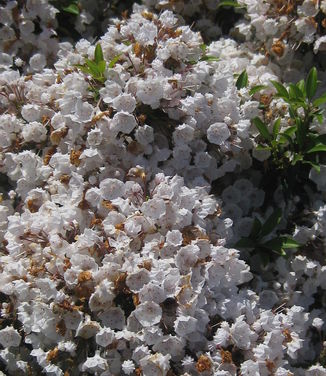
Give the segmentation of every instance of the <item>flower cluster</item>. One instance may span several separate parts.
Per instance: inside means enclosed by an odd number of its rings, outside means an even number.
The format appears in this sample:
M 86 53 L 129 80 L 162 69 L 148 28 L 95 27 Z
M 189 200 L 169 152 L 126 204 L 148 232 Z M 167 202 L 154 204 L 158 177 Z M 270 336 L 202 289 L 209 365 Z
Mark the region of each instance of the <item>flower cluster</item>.
M 84 36 L 75 43 L 62 38 L 58 14 L 63 11 L 53 0 L 9 1 L 0 8 L 1 30 L 0 55 L 0 281 L 0 364 L 8 375 L 74 375 L 190 376 L 325 375 L 325 312 L 326 268 L 325 264 L 326 186 L 323 162 L 320 173 L 312 169 L 302 198 L 294 195 L 286 197 L 283 188 L 268 187 L 268 150 L 259 150 L 261 136 L 252 119 L 260 115 L 269 124 L 280 117 L 279 132 L 292 131 L 288 105 L 276 96 L 270 80 L 279 81 L 286 73 L 298 78 L 307 67 L 297 64 L 285 71 L 286 56 L 277 52 L 274 39 L 279 37 L 279 43 L 315 43 L 316 52 L 322 49 L 322 36 L 305 28 L 323 9 L 324 2 L 288 2 L 285 10 L 278 1 L 270 3 L 239 1 L 247 7 L 247 17 L 236 24 L 230 35 L 246 34 L 246 43 L 240 43 L 230 37 L 220 37 L 221 30 L 214 25 L 214 18 L 220 11 L 219 1 L 147 1 L 134 5 L 130 17 L 116 18 L 109 4 L 102 13 L 110 16 L 103 21 L 104 33 L 95 44 L 90 40 L 96 33 L 96 19 L 104 2 L 71 2 L 75 31 Z M 299 250 L 289 249 L 286 258 L 277 257 L 266 263 L 258 250 L 237 249 L 237 242 L 252 235 L 258 222 L 262 240 L 274 240 L 278 234 L 290 234 L 300 246 Z M 195 29 L 206 30 L 205 38 L 216 39 L 206 46 L 201 35 L 186 23 L 204 7 Z M 280 58 L 273 61 L 256 49 L 264 42 Z M 239 89 L 236 80 L 245 69 L 248 85 Z M 316 137 L 323 136 L 325 123 L 313 123 Z M 285 214 L 273 222 L 273 206 Z

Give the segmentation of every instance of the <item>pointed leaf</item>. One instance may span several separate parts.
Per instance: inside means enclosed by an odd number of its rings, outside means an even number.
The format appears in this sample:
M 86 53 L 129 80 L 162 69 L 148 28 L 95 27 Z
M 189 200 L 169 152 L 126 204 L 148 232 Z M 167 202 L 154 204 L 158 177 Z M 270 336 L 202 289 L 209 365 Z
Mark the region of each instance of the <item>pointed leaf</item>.
M 323 104 L 326 103 L 326 93 L 323 93 L 322 95 L 315 100 L 314 99 L 313 106 L 318 107 Z
M 245 69 L 244 71 L 242 71 L 238 78 L 236 82 L 236 86 L 238 90 L 247 86 L 248 84 L 248 75 Z
M 201 61 L 219 61 L 220 59 L 220 58 L 216 56 L 205 55 L 201 57 L 200 60 Z
M 325 152 L 326 150 L 326 145 L 324 144 L 320 143 L 316 145 L 312 148 L 307 151 L 307 154 L 319 152 Z
M 303 160 L 303 158 L 302 154 L 298 153 L 294 153 L 293 158 L 291 162 L 291 163 L 293 166 L 298 162 Z
M 293 238 L 289 237 L 281 237 L 282 244 L 282 248 L 286 249 L 291 248 L 297 248 L 301 246 L 301 244 L 295 241 Z
M 276 253 L 280 253 L 280 252 L 282 248 L 282 241 L 280 237 L 276 237 L 262 244 L 265 247 L 269 249 L 278 252 Z
M 303 99 L 304 98 L 304 94 L 300 89 L 299 87 L 291 83 L 289 85 L 289 95 L 291 99 L 294 98 L 299 98 Z
M 270 135 L 267 127 L 260 118 L 256 117 L 253 120 L 253 122 L 256 127 L 260 133 L 266 140 L 270 141 L 271 139 L 271 135 Z
M 260 91 L 268 87 L 265 85 L 256 85 L 258 86 L 254 86 L 250 89 L 249 94 L 251 96 Z
M 298 117 L 297 116 L 295 120 L 297 128 L 296 133 L 297 140 L 300 148 L 301 151 L 302 149 L 305 141 L 306 135 L 306 131 L 304 123 L 302 119 Z
M 254 239 L 257 238 L 261 230 L 262 226 L 262 224 L 259 219 L 255 217 L 254 220 L 253 224 L 249 237 L 250 239 Z
M 281 134 L 286 134 L 286 135 L 290 136 L 294 135 L 297 129 L 297 127 L 296 126 L 292 126 L 288 128 Z
M 273 149 L 269 146 L 259 145 L 258 145 L 257 144 L 256 150 L 265 151 Z
M 241 238 L 234 246 L 234 247 L 239 248 L 255 248 L 256 244 L 254 241 L 248 238 Z
M 96 64 L 100 63 L 100 62 L 104 61 L 104 58 L 102 48 L 100 43 L 98 43 L 95 48 L 94 59 Z
M 305 84 L 304 80 L 300 80 L 296 85 L 300 90 L 303 94 L 305 98 L 306 96 L 305 88 Z
M 66 7 L 62 7 L 62 10 L 65 12 L 75 15 L 79 15 L 80 13 L 80 12 L 79 8 L 77 4 L 70 4 L 70 5 Z
M 114 67 L 118 61 L 121 55 L 122 54 L 119 54 L 114 57 L 113 58 L 110 62 L 108 66 L 108 67 L 112 69 L 113 67 L 114 69 Z
M 100 76 L 101 74 L 96 63 L 88 59 L 85 59 L 85 61 L 90 70 L 91 74 L 96 77 Z
M 105 71 L 106 67 L 106 63 L 103 59 L 102 61 L 100 61 L 97 65 L 99 71 L 102 75 Z
M 307 97 L 310 101 L 314 96 L 316 92 L 317 86 L 317 71 L 315 67 L 313 67 L 309 72 L 306 81 L 305 88 L 307 96 Z
M 272 214 L 271 214 L 263 225 L 261 230 L 260 235 L 261 238 L 271 233 L 280 222 L 282 217 L 282 211 L 280 208 L 276 208 Z
M 316 163 L 309 161 L 304 160 L 304 161 L 301 162 L 304 164 L 308 164 L 312 166 L 319 174 L 321 170 L 319 165 Z
M 274 122 L 273 129 L 273 137 L 275 140 L 279 132 L 281 125 L 281 119 L 279 118 Z
M 283 98 L 284 99 L 289 99 L 289 94 L 285 87 L 280 83 L 272 80 L 271 82 L 276 89 L 279 96 Z
M 218 7 L 218 8 L 223 7 L 227 7 L 240 8 L 244 8 L 247 6 L 238 3 L 237 1 L 227 0 L 223 0 L 219 2 Z

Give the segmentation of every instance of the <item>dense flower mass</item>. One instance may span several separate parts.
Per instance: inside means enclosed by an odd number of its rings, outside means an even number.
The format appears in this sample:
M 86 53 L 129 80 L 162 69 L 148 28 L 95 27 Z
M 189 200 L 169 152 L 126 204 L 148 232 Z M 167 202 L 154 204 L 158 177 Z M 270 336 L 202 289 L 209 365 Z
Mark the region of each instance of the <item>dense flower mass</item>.
M 56 375 L 209 376 L 326 375 L 326 251 L 325 247 L 326 201 L 325 120 L 322 113 L 326 100 L 323 55 L 326 44 L 326 1 L 299 1 L 147 0 L 132 2 L 29 0 L 0 2 L 0 366 L 0 375 Z M 313 66 L 318 66 L 318 84 Z

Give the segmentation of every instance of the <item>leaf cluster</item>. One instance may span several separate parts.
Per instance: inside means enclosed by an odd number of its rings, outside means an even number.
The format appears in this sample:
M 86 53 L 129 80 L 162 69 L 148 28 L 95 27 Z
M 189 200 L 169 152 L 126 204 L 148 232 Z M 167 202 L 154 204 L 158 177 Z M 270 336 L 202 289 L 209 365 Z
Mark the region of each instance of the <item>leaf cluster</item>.
M 274 97 L 281 98 L 287 103 L 290 120 L 290 126 L 285 130 L 281 132 L 281 118 L 276 119 L 272 127 L 272 132 L 270 132 L 268 125 L 258 117 L 254 118 L 253 122 L 260 134 L 260 142 L 257 148 L 259 150 L 269 150 L 271 153 L 272 163 L 279 169 L 288 170 L 291 166 L 308 164 L 320 172 L 320 166 L 319 162 L 321 153 L 326 151 L 326 136 L 319 134 L 311 129 L 312 124 L 315 119 L 321 124 L 323 121 L 323 110 L 319 107 L 326 102 L 326 93 L 316 98 L 315 98 L 318 85 L 316 68 L 312 68 L 308 74 L 306 80 L 302 80 L 295 84 L 290 83 L 287 88 L 282 84 L 276 81 L 270 81 L 276 90 Z
M 267 255 L 271 252 L 278 254 L 276 255 L 286 256 L 285 250 L 291 248 L 296 248 L 300 246 L 297 242 L 290 237 L 286 236 L 276 236 L 266 241 L 266 237 L 272 233 L 280 222 L 282 218 L 282 210 L 278 207 L 267 219 L 263 224 L 258 218 L 254 219 L 253 225 L 249 236 L 241 239 L 235 244 L 235 247 L 240 248 L 249 248 L 254 249 L 258 251 L 263 251 Z
M 104 83 L 106 79 L 104 75 L 104 73 L 106 69 L 106 61 L 104 60 L 103 53 L 102 49 L 100 44 L 98 43 L 95 48 L 94 59 L 92 60 L 86 58 L 85 60 L 85 64 L 83 65 L 77 64 L 76 67 L 80 69 L 83 73 L 85 73 L 89 75 L 96 81 L 102 83 Z

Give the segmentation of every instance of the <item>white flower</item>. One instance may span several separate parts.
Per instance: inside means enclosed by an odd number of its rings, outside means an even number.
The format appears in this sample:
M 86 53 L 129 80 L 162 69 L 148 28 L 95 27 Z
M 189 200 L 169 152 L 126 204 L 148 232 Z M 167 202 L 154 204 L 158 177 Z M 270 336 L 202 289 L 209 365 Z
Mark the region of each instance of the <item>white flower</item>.
M 135 365 L 133 361 L 131 360 L 125 360 L 122 364 L 122 369 L 124 373 L 128 375 L 132 374 L 135 369 Z
M 160 322 L 162 315 L 162 310 L 160 306 L 156 303 L 152 302 L 144 302 L 146 303 L 142 303 L 137 306 L 135 312 L 135 316 L 142 326 L 147 327 L 157 324 Z
M 137 123 L 134 116 L 133 115 L 128 113 L 129 112 L 120 111 L 114 115 L 112 123 L 112 128 L 115 133 L 124 132 L 122 133 L 129 134 L 137 125 Z
M 15 347 L 19 346 L 19 345 L 21 341 L 21 337 L 19 333 L 11 326 L 9 326 L 1 330 L 0 331 L 0 344 L 4 347 L 11 347 L 11 346 Z
M 178 230 L 171 230 L 173 231 L 168 231 L 166 235 L 166 244 L 169 245 L 176 247 L 182 244 L 183 238 L 182 233 Z
M 137 86 L 137 97 L 142 103 L 150 105 L 154 109 L 158 107 L 159 107 L 160 100 L 163 98 L 164 91 L 163 90 L 163 83 L 161 79 L 159 78 L 155 78 L 151 79 L 148 79 L 144 81 L 140 81 Z
M 144 215 L 149 217 L 152 219 L 158 219 L 163 216 L 166 212 L 166 207 L 165 203 L 163 199 L 155 198 L 153 198 L 143 203 L 140 209 L 144 214 Z
M 198 259 L 197 254 L 199 251 L 199 247 L 194 245 L 187 245 L 189 246 L 182 247 L 178 252 L 175 259 L 175 263 L 178 268 L 179 268 L 180 272 L 184 274 L 190 271 L 190 270 L 195 264 L 197 260 Z
M 105 370 L 108 368 L 108 364 L 107 360 L 101 357 L 99 351 L 97 351 L 93 357 L 87 357 L 87 359 L 83 364 L 81 368 L 82 371 L 85 372 L 87 371 L 96 374 L 101 371 Z
M 190 316 L 187 316 L 181 315 L 179 316 L 178 316 L 174 324 L 174 328 L 176 333 L 182 337 L 196 330 L 197 322 L 198 320 Z
M 23 127 L 22 131 L 22 135 L 25 141 L 28 142 L 40 142 L 46 140 L 47 135 L 47 131 L 45 127 L 40 123 L 36 122 L 30 122 L 32 123 L 28 123 Z
M 99 332 L 96 335 L 96 343 L 101 346 L 104 347 L 106 347 L 112 343 L 115 337 L 115 333 L 112 329 L 108 328 L 101 328 Z
M 124 183 L 117 179 L 112 178 L 108 178 L 101 181 L 99 186 L 102 198 L 106 200 L 112 200 L 120 197 L 124 195 L 125 191 L 125 188 Z
M 41 71 L 46 65 L 46 58 L 43 54 L 37 53 L 33 55 L 29 61 L 31 67 L 33 71 Z
M 234 343 L 237 347 L 244 350 L 248 350 L 251 346 L 251 343 L 255 341 L 258 337 L 256 333 L 251 330 L 249 325 L 244 321 L 244 316 L 241 316 L 237 318 L 235 323 L 231 326 L 230 331 L 231 336 Z
M 22 116 L 27 122 L 31 122 L 40 120 L 41 118 L 41 109 L 38 105 L 32 104 L 27 104 L 23 106 L 21 112 Z
M 145 269 L 143 268 L 136 271 L 133 273 L 128 274 L 128 276 L 126 280 L 126 284 L 131 290 L 132 291 L 137 293 L 138 292 L 142 289 L 142 287 L 150 281 L 150 273 Z
M 136 105 L 136 101 L 134 97 L 130 94 L 122 94 L 113 99 L 112 106 L 118 111 L 123 111 L 128 113 L 132 113 L 135 109 Z
M 228 127 L 225 123 L 218 122 L 211 125 L 210 126 L 207 131 L 207 138 L 211 143 L 215 144 L 220 145 L 224 142 L 229 138 L 231 134 Z

